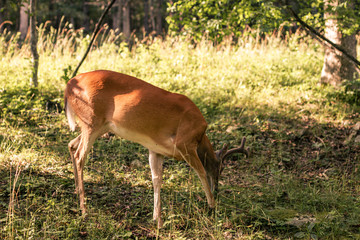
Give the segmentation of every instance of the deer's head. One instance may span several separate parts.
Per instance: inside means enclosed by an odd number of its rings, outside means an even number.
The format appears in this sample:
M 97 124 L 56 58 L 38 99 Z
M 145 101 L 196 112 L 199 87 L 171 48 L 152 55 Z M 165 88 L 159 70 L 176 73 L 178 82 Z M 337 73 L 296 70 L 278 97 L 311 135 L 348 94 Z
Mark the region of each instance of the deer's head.
M 225 165 L 225 160 L 231 156 L 232 155 L 238 153 L 242 153 L 246 155 L 247 158 L 249 156 L 248 149 L 245 149 L 246 137 L 243 137 L 241 143 L 240 147 L 228 150 L 228 145 L 226 144 L 221 148 L 223 149 L 218 150 L 215 152 L 216 160 L 211 161 L 208 157 L 208 161 L 204 164 L 207 174 L 207 178 L 211 188 L 212 192 L 215 193 L 218 191 L 218 184 L 219 178 L 224 169 Z

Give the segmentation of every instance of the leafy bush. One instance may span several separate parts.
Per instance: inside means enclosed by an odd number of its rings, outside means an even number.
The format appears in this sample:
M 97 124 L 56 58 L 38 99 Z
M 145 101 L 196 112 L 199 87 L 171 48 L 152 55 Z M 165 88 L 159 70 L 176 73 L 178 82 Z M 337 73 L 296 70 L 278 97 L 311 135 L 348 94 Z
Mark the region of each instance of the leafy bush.
M 20 88 L 22 89 L 10 90 L 2 90 L 0 97 L 0 117 L 2 120 L 2 124 L 8 124 L 22 126 L 32 126 L 36 125 L 39 120 L 42 119 L 52 112 L 61 112 L 61 99 L 56 93 L 46 92 L 41 92 L 35 88 Z

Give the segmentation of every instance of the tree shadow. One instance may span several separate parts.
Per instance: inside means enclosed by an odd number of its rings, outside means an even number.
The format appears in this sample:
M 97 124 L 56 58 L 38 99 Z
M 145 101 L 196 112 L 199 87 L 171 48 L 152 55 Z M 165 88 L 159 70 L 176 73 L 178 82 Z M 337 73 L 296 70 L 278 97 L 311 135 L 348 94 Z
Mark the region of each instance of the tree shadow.
M 230 108 L 225 110 L 221 118 L 226 119 L 229 124 L 223 127 L 224 132 L 220 132 L 219 128 L 210 129 L 212 136 L 217 144 L 222 141 L 216 141 L 218 139 L 226 139 L 235 145 L 239 144 L 243 135 L 249 138 L 247 143 L 252 153 L 252 158 L 262 157 L 263 168 L 270 164 L 278 163 L 280 168 L 292 171 L 295 175 L 304 172 L 318 170 L 323 170 L 326 168 L 335 167 L 342 171 L 350 173 L 355 169 L 356 161 L 360 147 L 357 143 L 345 141 L 353 130 L 353 124 L 336 124 L 331 121 L 327 122 L 318 122 L 312 118 L 311 113 L 305 110 L 299 109 L 293 109 L 289 112 L 288 109 L 274 108 L 268 105 L 260 105 L 250 111 L 248 109 L 234 108 Z M 356 119 L 360 119 L 360 115 L 356 115 L 351 122 L 356 123 Z

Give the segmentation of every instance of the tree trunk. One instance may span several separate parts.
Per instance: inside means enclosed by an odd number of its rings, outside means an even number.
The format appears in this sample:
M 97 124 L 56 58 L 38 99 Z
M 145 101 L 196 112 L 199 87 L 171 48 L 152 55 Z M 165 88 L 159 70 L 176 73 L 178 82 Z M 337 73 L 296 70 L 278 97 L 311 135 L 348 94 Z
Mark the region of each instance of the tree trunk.
M 76 29 L 77 28 L 76 23 L 74 16 L 71 16 L 70 19 L 70 23 L 71 23 L 70 27 L 71 29 L 71 25 L 73 29 Z
M 37 79 L 38 72 L 39 56 L 37 50 L 37 41 L 36 22 L 36 0 L 30 0 L 30 39 L 31 49 L 33 64 L 31 85 L 35 87 L 36 89 L 38 86 L 38 77 Z
M 83 4 L 83 13 L 84 15 L 83 24 L 85 32 L 88 33 L 90 32 L 90 27 L 89 10 L 89 6 L 85 1 Z
M 154 0 L 149 0 L 150 9 L 149 14 L 150 12 L 150 19 L 152 31 L 155 31 L 156 29 L 155 24 L 154 9 Z
M 5 8 L 5 2 L 4 0 L 0 0 L 0 33 L 2 33 L 2 29 L 1 25 L 3 22 L 5 18 L 4 19 L 3 11 Z
M 329 84 L 334 86 L 338 86 L 342 84 L 346 80 L 352 81 L 356 76 L 356 67 L 354 63 L 347 58 L 344 54 L 337 50 L 329 46 L 325 50 L 325 54 L 324 63 L 321 75 L 321 80 L 319 81 L 323 84 Z M 355 35 L 345 36 L 341 33 L 340 24 L 341 19 L 338 18 L 338 13 L 329 11 L 330 8 L 335 8 L 341 3 L 346 0 L 324 0 L 325 16 L 324 14 L 325 22 L 325 37 L 346 50 L 351 55 L 356 58 L 357 54 L 356 49 L 356 40 Z
M 130 1 L 128 0 L 124 0 L 122 10 L 123 8 L 123 33 L 125 37 L 126 41 L 129 41 L 131 32 L 130 23 Z
M 112 17 L 113 17 L 113 28 L 115 31 L 116 29 L 118 34 L 121 30 L 122 11 L 122 0 L 118 0 L 115 6 L 115 10 Z
M 156 3 L 157 1 L 156 8 L 157 6 L 156 13 L 156 31 L 158 35 L 162 34 L 162 0 L 157 0 Z
M 19 27 L 20 35 L 20 39 L 23 40 L 26 38 L 28 29 L 28 12 L 29 8 L 28 3 L 27 1 L 24 1 L 21 6 L 20 9 L 20 22 Z
M 150 32 L 149 27 L 149 0 L 144 0 L 144 30 L 146 35 Z

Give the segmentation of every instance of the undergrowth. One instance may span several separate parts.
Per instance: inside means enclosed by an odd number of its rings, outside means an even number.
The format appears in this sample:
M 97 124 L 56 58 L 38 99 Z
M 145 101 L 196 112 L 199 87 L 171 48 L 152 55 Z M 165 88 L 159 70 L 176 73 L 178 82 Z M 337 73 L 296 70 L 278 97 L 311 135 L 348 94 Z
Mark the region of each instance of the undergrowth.
M 282 39 L 274 33 L 260 40 L 247 35 L 236 44 L 225 42 L 216 46 L 205 40 L 195 43 L 190 40 L 149 38 L 136 41 L 130 46 L 120 41 L 120 36 L 105 28 L 91 53 L 79 71 L 83 72 L 98 69 L 109 69 L 138 77 L 160 87 L 189 96 L 197 105 L 209 123 L 207 133 L 216 149 L 226 143 L 236 147 L 244 135 L 252 155 L 245 160 L 241 155 L 229 159 L 221 179 L 215 214 L 208 216 L 205 197 L 196 174 L 183 162 L 166 158 L 162 194 L 164 228 L 158 230 L 151 220 L 153 195 L 150 169 L 147 165 L 147 150 L 138 145 L 109 135 L 97 140 L 85 166 L 85 184 L 89 214 L 86 219 L 81 217 L 77 197 L 74 193 L 74 181 L 67 143 L 77 135 L 70 132 L 61 107 L 66 77 L 77 63 L 89 42 L 88 36 L 82 37 L 82 32 L 62 24 L 58 30 L 45 25 L 39 27 L 39 50 L 40 54 L 39 89 L 28 88 L 31 71 L 28 42 L 19 45 L 17 36 L 6 32 L 0 35 L 0 93 L 0 238 L 17 239 L 127 239 L 174 239 L 360 239 L 359 152 L 360 148 L 356 138 L 359 134 L 359 94 L 353 84 L 339 89 L 318 85 L 323 59 L 323 50 L 318 44 L 300 33 Z M 134 160 L 139 160 L 141 165 L 133 165 Z

